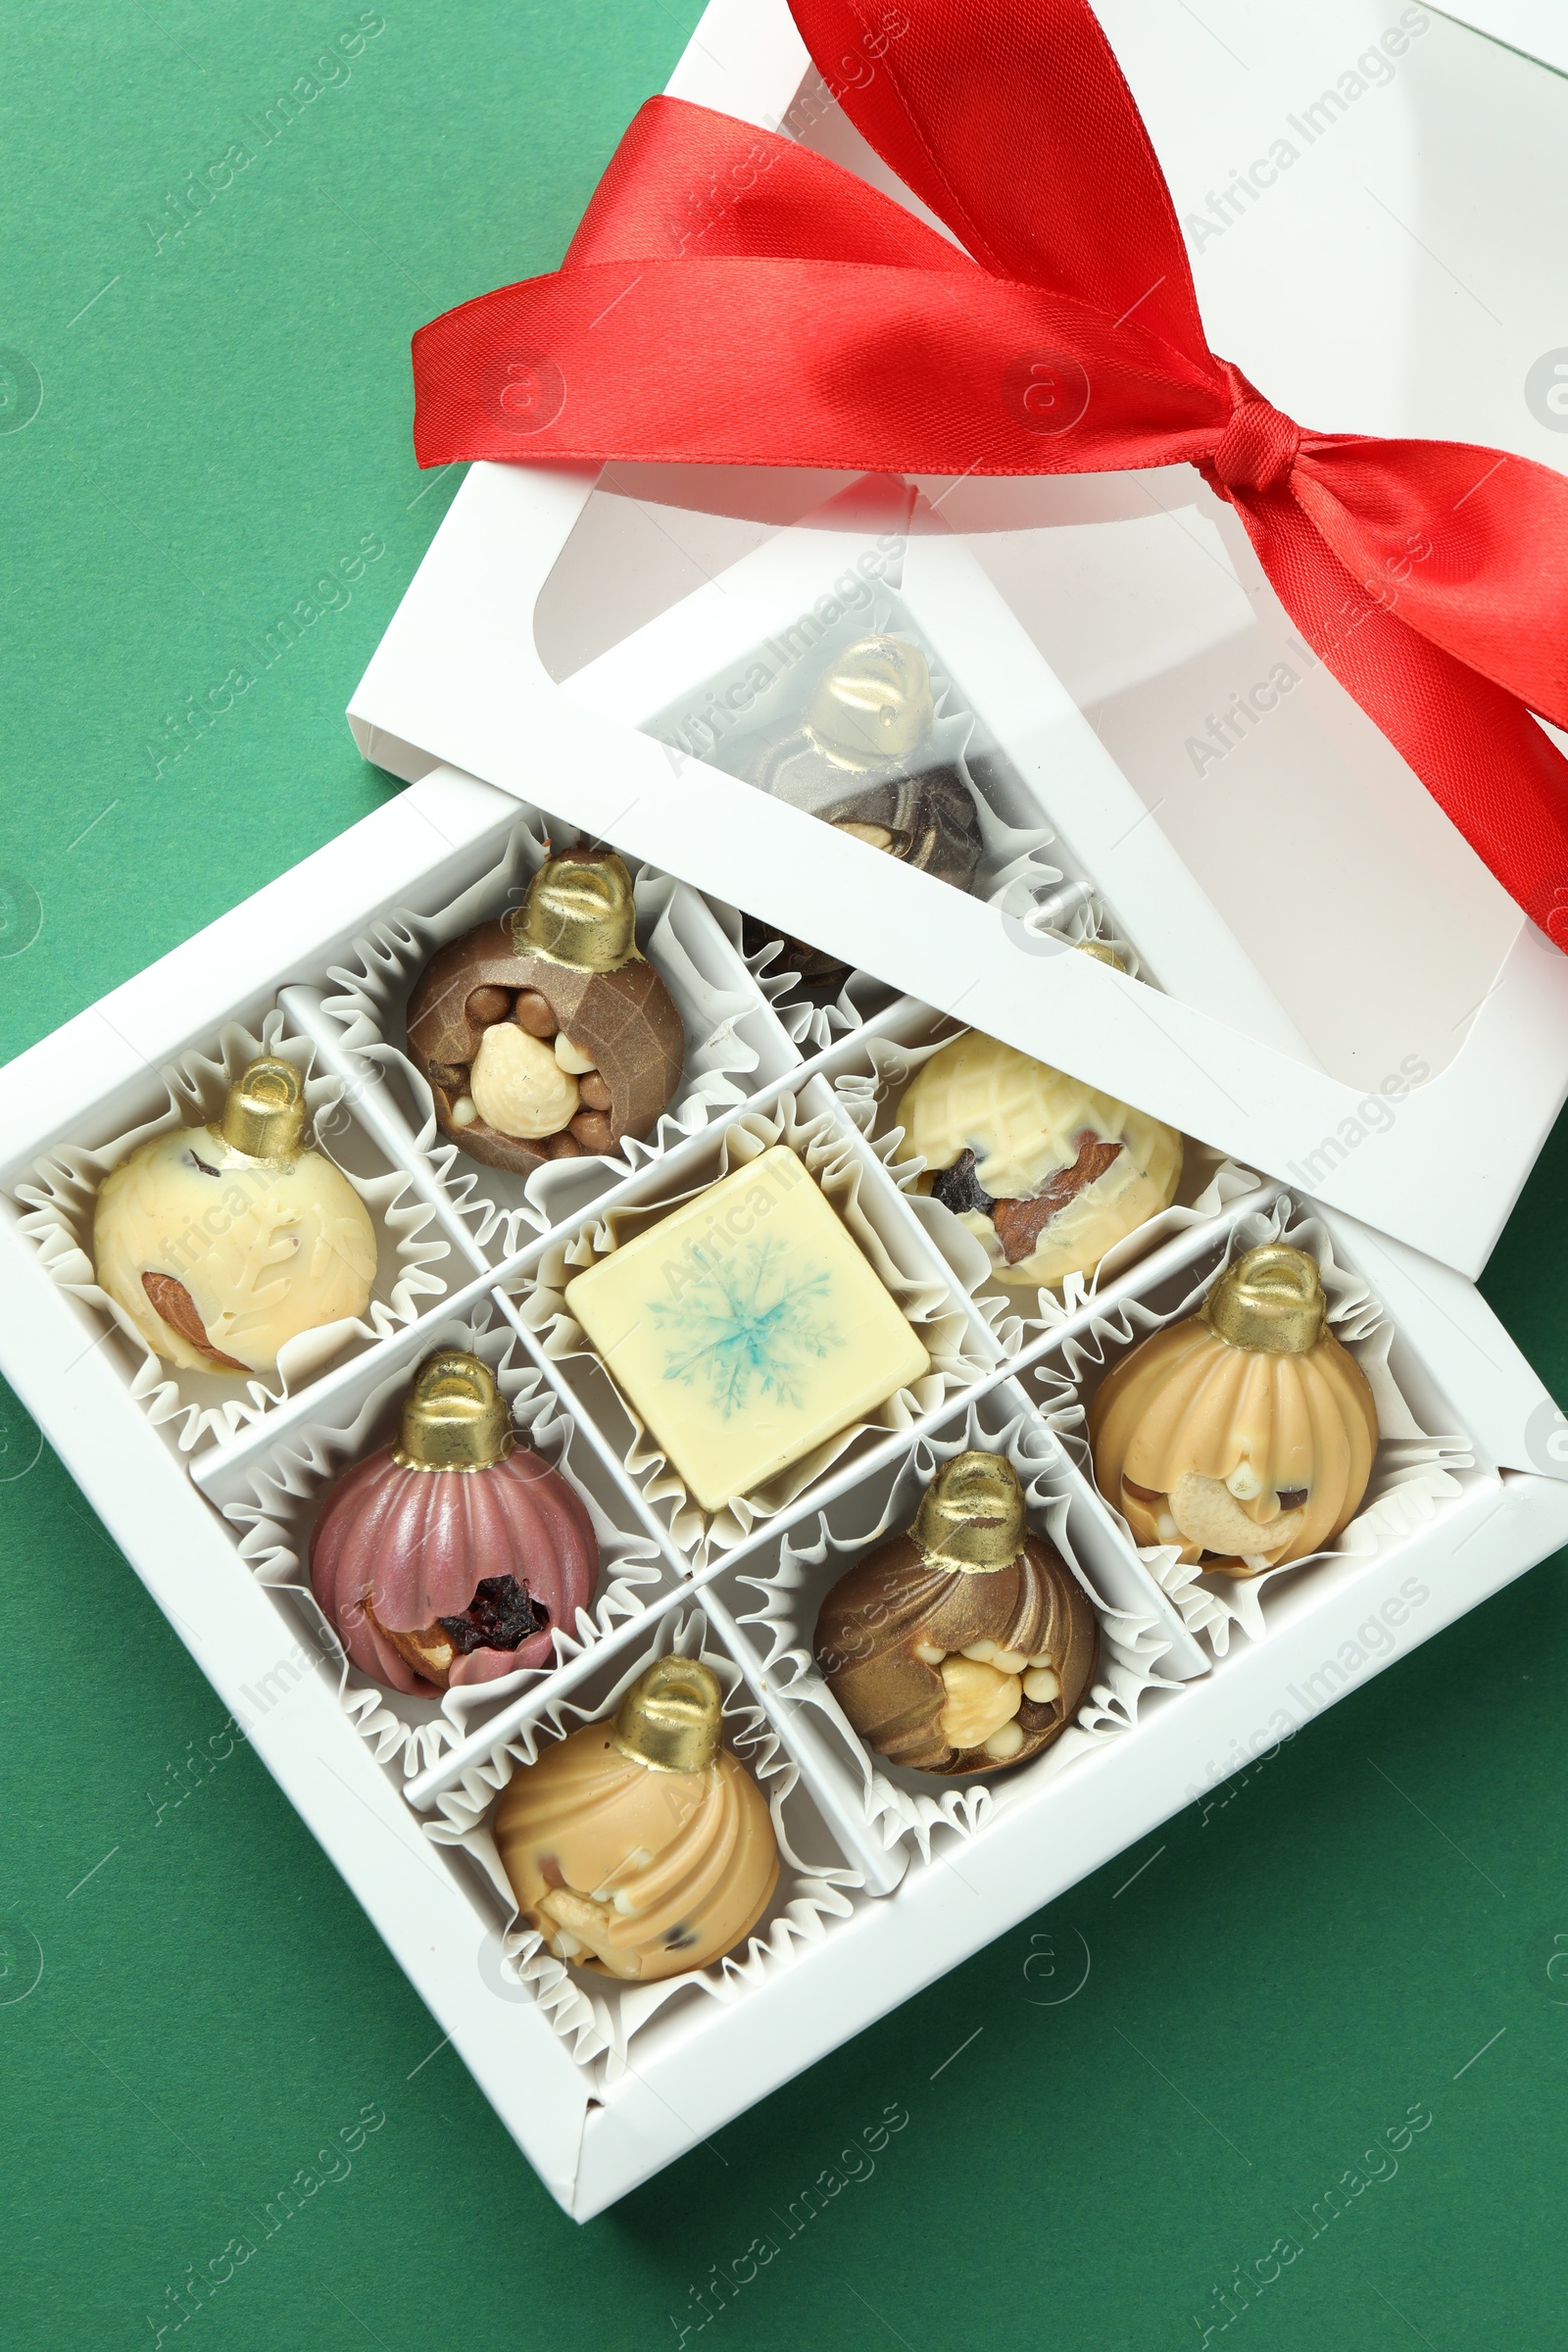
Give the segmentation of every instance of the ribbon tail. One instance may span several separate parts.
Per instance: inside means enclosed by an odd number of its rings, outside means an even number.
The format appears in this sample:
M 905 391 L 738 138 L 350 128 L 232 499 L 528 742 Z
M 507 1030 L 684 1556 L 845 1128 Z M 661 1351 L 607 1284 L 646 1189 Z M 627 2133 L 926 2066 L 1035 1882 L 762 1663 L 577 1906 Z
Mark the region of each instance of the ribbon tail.
M 1354 578 L 1288 489 L 1235 495 L 1234 500 L 1268 577 L 1312 650 L 1387 737 L 1507 893 L 1561 946 L 1568 947 L 1568 762 L 1521 700 L 1433 642 L 1398 616 L 1396 590 L 1380 603 Z

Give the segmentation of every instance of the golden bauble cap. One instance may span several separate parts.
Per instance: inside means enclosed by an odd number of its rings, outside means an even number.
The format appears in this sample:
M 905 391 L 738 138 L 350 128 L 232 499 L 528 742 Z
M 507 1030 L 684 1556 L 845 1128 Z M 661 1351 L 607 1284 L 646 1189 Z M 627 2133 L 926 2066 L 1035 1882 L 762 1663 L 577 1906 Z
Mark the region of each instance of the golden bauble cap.
M 942 1573 L 992 1574 L 1013 1564 L 1023 1549 L 1027 1529 L 1025 1501 L 1018 1478 L 1004 1456 L 974 1449 L 961 1452 L 943 1465 L 923 1496 L 909 1535 L 929 1566 Z
M 1316 1261 L 1307 1253 L 1280 1242 L 1256 1247 L 1234 1263 L 1215 1284 L 1200 1312 L 1217 1336 L 1236 1348 L 1266 1353 L 1304 1353 L 1317 1344 L 1324 1327 L 1328 1307 Z
M 474 1355 L 456 1349 L 442 1349 L 427 1357 L 416 1374 L 403 1409 L 400 1439 L 391 1458 L 401 1467 L 422 1471 L 469 1471 L 489 1468 L 509 1456 L 516 1440 L 511 1413 L 489 1367 Z
M 631 877 L 623 861 L 614 853 L 575 852 L 548 859 L 530 883 L 524 901 L 508 918 L 518 954 L 533 954 L 581 972 L 608 973 L 640 956 L 635 938 L 636 911 Z
M 307 1115 L 302 1075 L 289 1060 L 266 1055 L 251 1062 L 229 1089 L 219 1128 L 227 1146 L 240 1152 L 263 1161 L 291 1162 L 303 1152 Z
M 1074 943 L 1076 951 L 1126 975 L 1128 968 L 1123 959 L 1109 944 L 1101 940 L 1087 938 Z
M 894 635 L 866 637 L 849 646 L 826 669 L 813 690 L 807 710 L 807 728 L 817 747 L 836 763 L 858 771 L 909 756 L 934 722 L 935 710 L 928 662 L 918 648 Z
M 700 1773 L 711 1765 L 720 1747 L 723 1702 L 718 1677 L 703 1661 L 672 1656 L 662 1658 L 643 1672 L 624 1696 L 617 1712 L 612 1744 L 620 1754 L 653 1770 L 686 1774 Z

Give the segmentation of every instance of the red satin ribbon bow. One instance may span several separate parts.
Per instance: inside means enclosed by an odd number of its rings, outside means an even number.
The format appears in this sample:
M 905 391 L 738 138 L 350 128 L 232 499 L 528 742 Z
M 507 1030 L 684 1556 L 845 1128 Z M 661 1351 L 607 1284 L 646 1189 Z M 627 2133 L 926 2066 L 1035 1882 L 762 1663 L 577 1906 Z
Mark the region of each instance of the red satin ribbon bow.
M 791 466 L 938 475 L 1060 473 L 1193 464 L 1238 509 L 1267 575 L 1303 637 L 1403 756 L 1487 864 L 1536 922 L 1568 947 L 1568 766 L 1530 712 L 1568 727 L 1568 479 L 1536 463 L 1472 445 L 1303 432 L 1208 348 L 1170 195 L 1136 105 L 1087 0 L 922 0 L 917 15 L 876 0 L 789 0 L 831 94 L 901 179 L 962 241 L 963 253 L 866 183 L 786 139 L 678 100 L 653 99 L 632 122 L 557 273 L 486 294 L 426 325 L 414 337 L 417 461 L 580 459 Z

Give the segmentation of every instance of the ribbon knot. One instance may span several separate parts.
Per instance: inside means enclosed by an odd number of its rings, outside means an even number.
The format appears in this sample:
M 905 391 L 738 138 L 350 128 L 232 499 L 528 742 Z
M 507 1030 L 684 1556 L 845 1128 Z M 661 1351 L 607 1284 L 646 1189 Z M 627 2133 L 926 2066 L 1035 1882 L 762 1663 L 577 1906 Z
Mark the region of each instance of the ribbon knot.
M 1254 396 L 1240 400 L 1214 452 L 1212 466 L 1214 475 L 1227 492 L 1270 490 L 1282 486 L 1290 477 L 1300 446 L 1301 432 L 1295 422 L 1265 399 Z

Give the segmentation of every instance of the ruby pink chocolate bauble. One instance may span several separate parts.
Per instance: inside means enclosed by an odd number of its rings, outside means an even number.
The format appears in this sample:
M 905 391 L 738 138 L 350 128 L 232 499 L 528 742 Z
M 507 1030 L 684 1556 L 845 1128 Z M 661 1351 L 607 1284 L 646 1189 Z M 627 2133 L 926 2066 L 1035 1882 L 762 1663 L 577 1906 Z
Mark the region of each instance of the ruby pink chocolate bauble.
M 508 1411 L 486 1364 L 459 1350 L 441 1350 L 422 1365 L 406 1403 L 400 1440 L 356 1466 L 332 1489 L 313 1533 L 310 1563 L 313 1591 L 358 1667 L 405 1693 L 484 1682 L 552 1661 L 556 1626 L 570 1626 L 593 1592 L 600 1562 L 587 1507 L 564 1477 L 514 1439 Z

